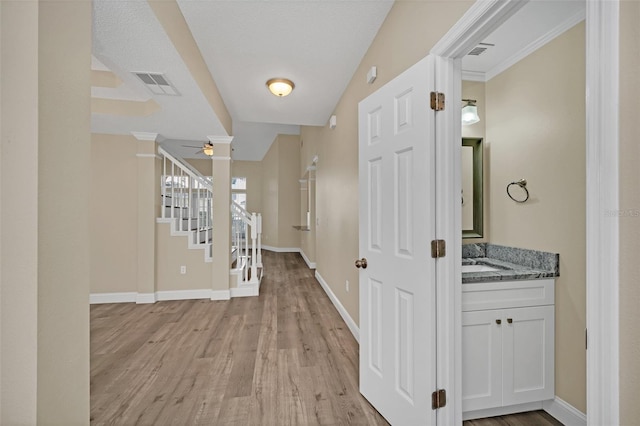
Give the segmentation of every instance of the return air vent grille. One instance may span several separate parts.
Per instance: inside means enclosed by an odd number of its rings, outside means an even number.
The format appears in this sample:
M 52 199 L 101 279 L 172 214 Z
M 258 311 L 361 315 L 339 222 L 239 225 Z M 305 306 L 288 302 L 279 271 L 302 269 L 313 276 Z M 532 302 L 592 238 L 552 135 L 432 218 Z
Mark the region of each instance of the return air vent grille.
M 164 75 L 157 73 L 142 73 L 136 72 L 135 75 L 146 85 L 153 94 L 159 95 L 163 95 L 178 96 L 180 95 L 173 85 L 171 85 Z
M 479 43 L 478 46 L 477 46 L 468 53 L 469 56 L 478 56 L 485 52 L 488 48 L 495 46 L 494 44 L 484 43 Z

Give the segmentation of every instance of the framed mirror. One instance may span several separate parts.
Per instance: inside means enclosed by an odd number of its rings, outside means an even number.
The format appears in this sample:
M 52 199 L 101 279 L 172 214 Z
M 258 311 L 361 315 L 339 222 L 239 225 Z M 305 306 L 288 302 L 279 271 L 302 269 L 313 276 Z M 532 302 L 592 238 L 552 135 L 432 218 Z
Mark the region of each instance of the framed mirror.
M 479 238 L 483 237 L 483 155 L 482 138 L 462 138 L 461 160 L 462 170 L 462 238 Z

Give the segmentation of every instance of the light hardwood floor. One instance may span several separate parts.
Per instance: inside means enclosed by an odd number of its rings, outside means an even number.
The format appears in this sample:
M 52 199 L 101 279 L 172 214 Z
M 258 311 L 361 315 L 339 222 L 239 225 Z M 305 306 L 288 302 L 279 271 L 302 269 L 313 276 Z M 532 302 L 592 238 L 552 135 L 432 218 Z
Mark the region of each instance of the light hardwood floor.
M 315 425 L 387 425 L 385 421 L 358 392 L 358 348 L 357 343 L 335 309 L 298 254 L 275 253 L 264 251 L 265 274 L 258 297 L 239 298 L 228 301 L 175 301 L 144 305 L 125 304 L 95 305 L 91 307 L 91 424 L 132 425 Z
M 91 424 L 96 425 L 326 425 L 384 425 L 388 424 L 358 392 L 358 345 L 339 315 L 299 255 L 264 251 L 265 274 L 258 297 L 218 301 L 203 300 L 160 302 L 151 305 L 113 304 L 91 306 Z M 490 426 L 559 425 L 545 413 L 525 414 L 464 422 L 468 426 Z

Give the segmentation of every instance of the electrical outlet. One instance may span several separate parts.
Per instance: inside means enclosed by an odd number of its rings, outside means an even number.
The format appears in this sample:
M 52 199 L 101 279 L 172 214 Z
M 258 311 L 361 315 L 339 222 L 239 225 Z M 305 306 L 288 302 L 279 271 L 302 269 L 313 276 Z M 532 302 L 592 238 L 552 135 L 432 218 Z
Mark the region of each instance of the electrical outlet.
M 186 274 L 187 272 L 187 267 L 183 265 L 183 266 L 180 267 L 180 274 Z
M 346 290 L 348 293 L 350 289 L 349 284 L 349 280 L 346 280 L 346 285 L 345 283 Z

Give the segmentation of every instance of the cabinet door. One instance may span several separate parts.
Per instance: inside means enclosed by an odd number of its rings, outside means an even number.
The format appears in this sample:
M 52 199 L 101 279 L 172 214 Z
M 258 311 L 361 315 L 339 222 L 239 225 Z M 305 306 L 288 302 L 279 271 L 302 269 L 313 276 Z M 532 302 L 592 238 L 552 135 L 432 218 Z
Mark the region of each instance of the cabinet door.
M 503 320 L 502 324 L 503 352 L 503 404 L 508 405 L 545 400 L 554 398 L 554 306 L 533 307 L 502 310 Z
M 501 310 L 491 310 L 487 311 L 462 312 L 462 412 L 487 408 L 498 407 L 502 405 L 502 359 L 501 328 L 505 326 Z M 498 324 L 496 320 L 501 320 L 502 324 Z

